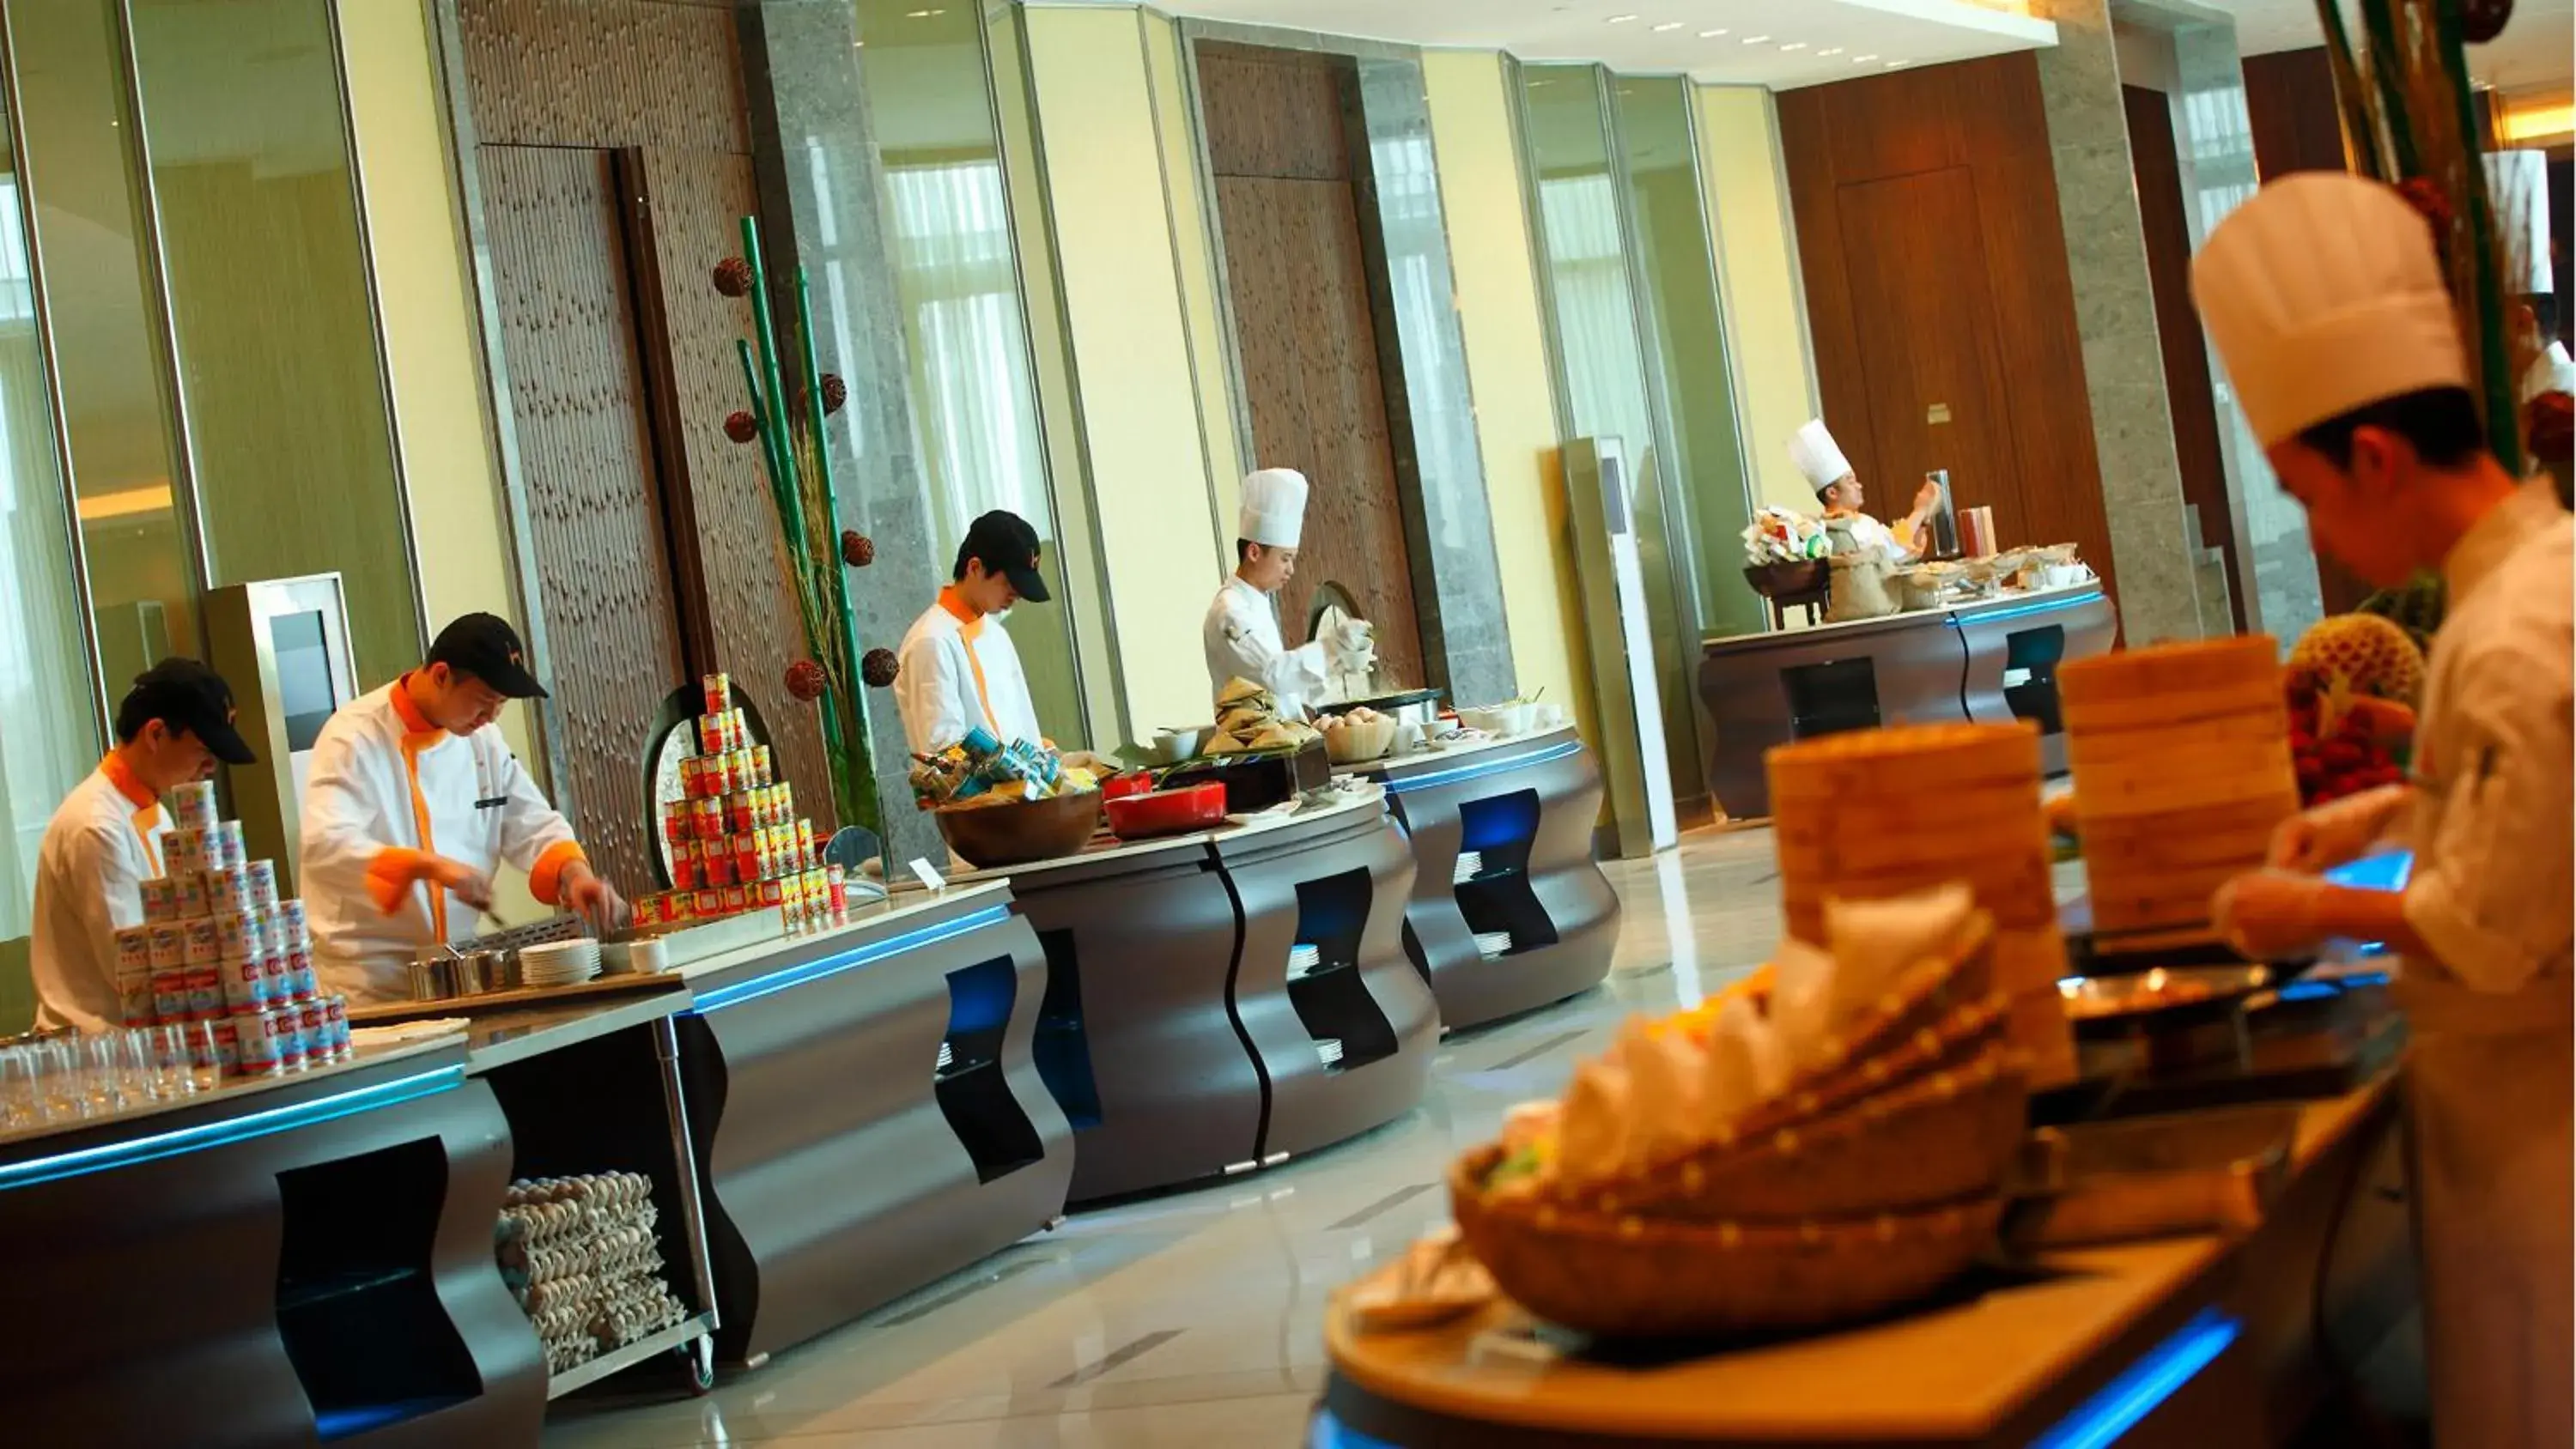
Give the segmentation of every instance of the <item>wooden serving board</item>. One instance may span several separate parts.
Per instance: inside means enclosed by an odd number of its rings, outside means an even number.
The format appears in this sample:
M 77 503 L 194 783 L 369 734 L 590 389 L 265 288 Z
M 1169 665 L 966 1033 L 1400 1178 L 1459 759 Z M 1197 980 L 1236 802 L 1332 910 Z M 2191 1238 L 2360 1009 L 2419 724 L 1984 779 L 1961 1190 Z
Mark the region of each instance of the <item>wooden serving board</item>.
M 570 986 L 525 988 L 429 1001 L 405 1001 L 351 1007 L 348 1014 L 353 1026 L 448 1016 L 465 1016 L 651 990 L 682 990 L 682 978 L 673 970 L 659 973 L 604 976 Z

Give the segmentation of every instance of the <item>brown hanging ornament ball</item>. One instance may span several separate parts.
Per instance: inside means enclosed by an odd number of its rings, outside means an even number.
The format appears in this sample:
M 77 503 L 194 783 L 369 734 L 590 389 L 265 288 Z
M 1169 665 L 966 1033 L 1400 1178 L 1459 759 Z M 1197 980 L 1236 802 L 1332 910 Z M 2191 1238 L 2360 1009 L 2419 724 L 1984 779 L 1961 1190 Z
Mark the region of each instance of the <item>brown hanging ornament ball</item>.
M 801 702 L 811 703 L 820 699 L 828 689 L 828 677 L 822 666 L 813 659 L 798 660 L 789 666 L 785 676 L 785 686 L 791 697 Z
M 724 421 L 723 428 L 727 437 L 737 444 L 749 444 L 757 438 L 759 433 L 758 422 L 749 411 L 737 410 L 728 415 Z
M 2576 398 L 2563 391 L 2550 391 L 2535 396 L 2525 407 L 2526 436 L 2534 458 L 2543 463 L 2564 465 L 2576 460 Z
M 853 530 L 845 530 L 840 537 L 841 556 L 849 568 L 864 568 L 872 564 L 875 556 L 875 547 L 871 539 Z
M 2493 41 L 2504 31 L 2512 16 L 2514 0 L 2460 0 L 2460 15 L 2463 37 L 2468 43 L 2483 44 Z
M 848 389 L 843 379 L 836 374 L 826 373 L 822 379 L 822 392 L 825 414 L 838 414 L 847 401 Z
M 713 268 L 712 279 L 716 290 L 727 297 L 740 298 L 749 295 L 753 282 L 753 273 L 748 261 L 740 257 L 726 257 Z
M 875 688 L 886 688 L 894 683 L 899 673 L 899 660 L 893 651 L 882 648 L 869 650 L 862 662 L 862 676 L 866 684 Z

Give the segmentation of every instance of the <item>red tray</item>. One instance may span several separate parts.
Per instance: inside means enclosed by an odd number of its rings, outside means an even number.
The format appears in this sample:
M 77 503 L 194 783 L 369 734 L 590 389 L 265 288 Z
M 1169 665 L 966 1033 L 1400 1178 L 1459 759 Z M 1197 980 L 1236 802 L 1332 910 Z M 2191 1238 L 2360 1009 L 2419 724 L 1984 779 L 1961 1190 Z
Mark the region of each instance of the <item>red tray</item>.
M 1154 788 L 1154 777 L 1150 771 L 1137 770 L 1113 775 L 1099 783 L 1104 802 L 1146 794 Z
M 1213 828 L 1226 821 L 1227 791 L 1222 783 L 1210 782 L 1186 788 L 1106 800 L 1104 806 L 1111 832 L 1122 839 L 1150 838 Z

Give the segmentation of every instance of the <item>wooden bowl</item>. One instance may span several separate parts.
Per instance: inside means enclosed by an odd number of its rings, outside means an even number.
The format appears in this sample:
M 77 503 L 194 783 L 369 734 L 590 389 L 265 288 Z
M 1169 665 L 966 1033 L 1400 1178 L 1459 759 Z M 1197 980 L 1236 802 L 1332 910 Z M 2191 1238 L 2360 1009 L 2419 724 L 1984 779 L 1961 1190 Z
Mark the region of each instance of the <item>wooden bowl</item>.
M 2003 1206 L 1992 1196 L 1920 1211 L 1769 1225 L 1677 1221 L 1567 1209 L 1532 1198 L 1487 1194 L 1481 1185 L 1503 1150 L 1495 1143 L 1458 1158 L 1449 1174 L 1453 1211 L 1463 1238 L 1504 1293 L 1541 1318 L 1608 1338 L 1668 1338 L 1818 1328 L 1868 1318 L 1924 1297 L 1968 1268 L 1994 1239 Z
M 1095 789 L 1038 799 L 980 806 L 951 806 L 932 812 L 944 838 L 958 856 L 977 869 L 996 869 L 1063 857 L 1079 851 L 1100 828 L 1102 796 Z
M 1794 602 L 1811 597 L 1821 598 L 1828 589 L 1830 572 L 1827 558 L 1813 558 L 1745 566 L 1744 576 L 1755 592 L 1766 599 L 1785 599 Z

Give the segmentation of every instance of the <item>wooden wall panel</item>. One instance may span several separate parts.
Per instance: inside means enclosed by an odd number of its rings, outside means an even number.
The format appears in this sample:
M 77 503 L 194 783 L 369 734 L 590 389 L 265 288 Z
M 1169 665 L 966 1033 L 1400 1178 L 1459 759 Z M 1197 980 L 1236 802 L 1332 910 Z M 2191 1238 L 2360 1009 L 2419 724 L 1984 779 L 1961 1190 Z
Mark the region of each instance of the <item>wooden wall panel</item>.
M 1389 680 L 1418 685 L 1427 679 L 1365 243 L 1343 99 L 1347 61 L 1335 57 L 1207 44 L 1198 57 L 1239 364 L 1253 429 L 1256 464 L 1304 471 L 1312 486 L 1297 578 L 1279 596 L 1283 633 L 1291 644 L 1302 641 L 1317 592 L 1327 581 L 1342 586 L 1377 627 L 1381 665 Z
M 478 143 L 610 148 L 645 145 L 749 154 L 750 145 L 735 21 L 729 8 L 677 0 L 459 0 L 459 28 Z
M 2036 61 L 2025 53 L 1783 92 L 1778 111 L 1825 417 L 1869 489 L 1871 512 L 1901 517 L 1925 470 L 1947 467 L 1959 506 L 1992 506 L 2007 543 L 2073 542 L 2117 591 Z M 1868 189 L 1945 172 L 1962 178 L 1920 193 L 1941 215 L 1907 218 L 1887 201 L 1905 191 Z M 1915 396 L 1873 389 L 1873 368 L 1879 378 L 1912 378 Z M 1924 412 L 1935 403 L 1949 406 L 1952 423 L 1926 425 Z M 1943 398 L 1921 389 L 1966 390 L 1983 376 L 1984 388 Z M 1889 314 L 1892 308 L 1923 320 L 1911 326 Z
M 2233 523 L 2206 341 L 2189 289 L 2191 243 L 2169 97 L 2163 91 L 2124 86 L 2124 98 L 2163 363 L 2185 501 L 2196 508 L 2205 544 L 2222 550 L 2235 631 L 2245 629 L 2246 601 L 2234 545 Z
M 559 716 L 585 847 L 608 877 L 636 889 L 652 879 L 640 770 L 649 728 L 672 681 L 684 677 L 678 617 L 644 411 L 644 377 L 633 347 L 635 322 L 608 155 L 588 150 L 491 146 L 479 151 L 487 227 L 534 551 L 555 653 L 552 707 Z

